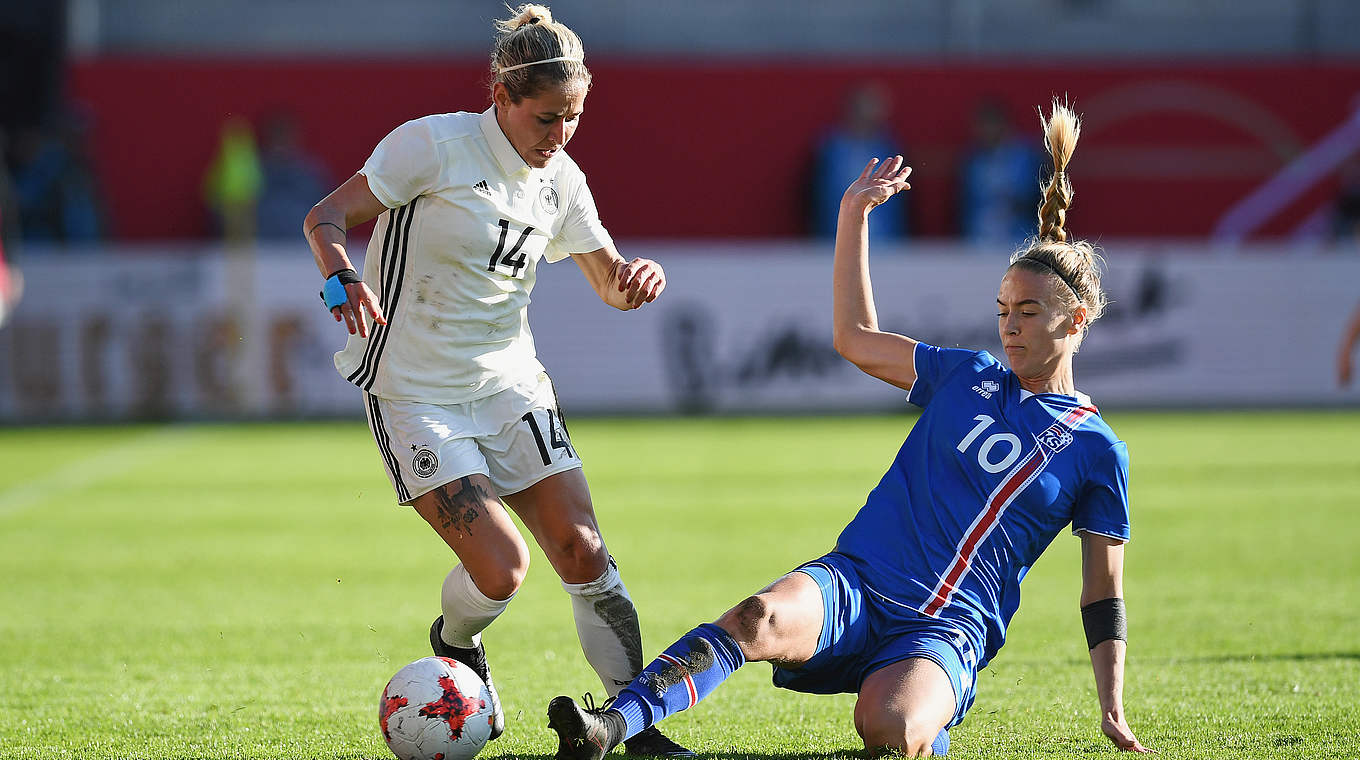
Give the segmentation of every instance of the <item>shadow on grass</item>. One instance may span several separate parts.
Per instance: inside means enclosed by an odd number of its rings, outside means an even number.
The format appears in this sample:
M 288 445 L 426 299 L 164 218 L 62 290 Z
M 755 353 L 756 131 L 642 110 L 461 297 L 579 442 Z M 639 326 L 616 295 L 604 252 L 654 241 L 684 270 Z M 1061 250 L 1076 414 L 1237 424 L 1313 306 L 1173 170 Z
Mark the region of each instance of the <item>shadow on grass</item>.
M 1302 652 L 1259 654 L 1248 653 L 1207 655 L 1187 657 L 1140 658 L 1149 661 L 1156 661 L 1168 663 L 1208 663 L 1212 664 L 1225 663 L 1280 662 L 1314 662 L 1336 660 L 1360 660 L 1360 651 L 1341 651 L 1337 652 Z
M 816 753 L 810 752 L 788 753 L 698 753 L 698 758 L 705 760 L 864 760 L 869 756 L 862 750 L 858 752 L 834 752 Z M 887 755 L 888 758 L 901 757 L 900 755 Z
M 737 751 L 732 752 L 710 753 L 701 752 L 696 755 L 697 760 L 864 760 L 868 756 L 862 751 L 778 753 L 745 753 Z M 490 751 L 477 756 L 489 760 L 552 760 L 556 755 L 549 753 L 517 753 L 509 752 L 501 754 Z M 376 755 L 361 752 L 317 755 L 314 760 L 393 760 L 391 755 Z M 223 760 L 223 756 L 213 756 L 183 757 L 179 760 Z M 254 760 L 249 756 L 231 755 L 232 760 Z M 609 754 L 609 757 L 624 757 L 621 751 Z M 259 758 L 275 758 L 276 754 Z
M 862 751 L 857 753 L 853 752 L 830 752 L 820 753 L 810 752 L 788 753 L 746 753 L 736 752 L 710 753 L 700 752 L 695 755 L 698 760 L 863 760 L 867 757 Z M 506 760 L 552 760 L 553 754 L 512 754 L 496 755 L 492 754 L 485 757 Z M 612 753 L 609 757 L 623 757 L 622 753 Z
M 867 756 L 864 751 L 776 753 L 746 753 L 738 751 L 715 753 L 698 752 L 696 756 L 697 760 L 866 760 Z M 509 752 L 501 754 L 491 751 L 477 756 L 489 760 L 553 760 L 555 754 L 545 753 L 517 753 Z M 393 760 L 391 755 L 375 755 L 361 752 L 317 755 L 314 760 Z M 223 760 L 223 756 L 193 756 L 179 759 L 182 760 Z M 251 756 L 241 756 L 233 755 L 231 760 L 252 760 Z M 625 757 L 621 752 L 611 753 L 610 757 Z M 267 758 L 276 758 L 275 754 Z M 895 754 L 886 757 L 897 757 Z M 267 756 L 260 756 L 262 760 Z
M 756 752 L 750 753 L 737 751 L 716 753 L 700 752 L 696 754 L 697 760 L 864 760 L 868 756 L 862 751 L 851 751 L 831 752 L 765 753 Z M 552 760 L 553 754 L 531 754 L 517 753 L 493 754 L 483 755 L 490 760 L 495 757 L 504 760 Z M 606 757 L 625 757 L 620 751 Z M 352 760 L 348 757 L 341 760 Z

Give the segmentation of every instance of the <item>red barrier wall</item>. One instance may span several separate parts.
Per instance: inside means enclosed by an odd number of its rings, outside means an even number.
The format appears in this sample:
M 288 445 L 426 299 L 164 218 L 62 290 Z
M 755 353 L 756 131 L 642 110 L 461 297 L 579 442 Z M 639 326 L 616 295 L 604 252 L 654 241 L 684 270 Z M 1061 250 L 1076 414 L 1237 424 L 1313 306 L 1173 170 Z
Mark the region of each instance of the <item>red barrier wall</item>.
M 617 237 L 776 237 L 802 234 L 806 170 L 817 135 L 839 115 L 846 90 L 867 79 L 882 82 L 894 96 L 894 121 L 914 164 L 913 223 L 919 235 L 949 235 L 955 231 L 954 169 L 969 136 L 972 109 L 986 96 L 996 97 L 1037 140 L 1035 106 L 1066 92 L 1086 119 L 1072 173 L 1078 195 L 1071 226 L 1081 237 L 1203 236 L 1226 209 L 1276 172 L 1293 156 L 1344 121 L 1360 88 L 1360 63 L 1241 65 L 1085 65 L 901 63 L 880 66 L 756 62 L 637 62 L 591 59 L 595 84 L 570 152 L 588 173 L 605 222 Z M 222 122 L 234 113 L 257 120 L 272 110 L 288 109 L 298 118 L 305 144 L 342 180 L 360 166 L 378 140 L 401 121 L 429 113 L 481 109 L 488 101 L 482 60 L 365 61 L 102 58 L 72 64 L 70 95 L 93 111 L 96 160 L 117 238 L 144 239 L 200 236 L 208 229 L 199 188 Z M 1335 179 L 1317 187 L 1262 228 L 1265 235 L 1285 234 L 1308 214 L 1328 204 Z

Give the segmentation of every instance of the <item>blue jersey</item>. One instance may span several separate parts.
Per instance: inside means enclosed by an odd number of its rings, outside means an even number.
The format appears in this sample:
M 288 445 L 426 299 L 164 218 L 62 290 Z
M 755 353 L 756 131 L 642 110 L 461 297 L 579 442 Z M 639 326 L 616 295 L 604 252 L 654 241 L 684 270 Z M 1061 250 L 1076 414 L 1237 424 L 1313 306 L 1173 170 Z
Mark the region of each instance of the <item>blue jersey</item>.
M 990 354 L 918 344 L 914 353 L 917 378 L 907 399 L 925 409 L 886 474 L 840 537 L 835 550 L 850 557 L 870 591 L 885 602 L 957 624 L 982 654 L 977 667 L 984 666 L 1004 643 L 1005 629 L 1019 604 L 1019 584 L 1033 563 L 1065 526 L 1126 541 L 1130 535 L 1127 496 L 1128 452 L 1089 401 L 1059 394 L 1032 394 L 1022 389 L 1016 376 Z

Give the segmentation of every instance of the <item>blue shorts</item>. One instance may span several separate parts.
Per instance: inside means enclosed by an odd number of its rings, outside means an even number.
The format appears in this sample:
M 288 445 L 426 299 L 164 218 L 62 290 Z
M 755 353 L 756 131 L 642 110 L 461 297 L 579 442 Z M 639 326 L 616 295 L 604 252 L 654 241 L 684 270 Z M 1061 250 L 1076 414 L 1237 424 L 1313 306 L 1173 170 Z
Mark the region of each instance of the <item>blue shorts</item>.
M 821 589 L 825 613 L 823 629 L 814 656 L 800 668 L 774 668 L 774 685 L 811 694 L 858 693 L 865 679 L 879 669 L 907 659 L 921 657 L 938 664 L 946 673 L 956 693 L 956 710 L 949 726 L 958 725 L 974 700 L 977 658 L 972 644 L 962 630 L 947 621 L 927 617 L 914 610 L 883 599 L 864 586 L 849 558 L 833 552 L 795 569 L 816 581 Z

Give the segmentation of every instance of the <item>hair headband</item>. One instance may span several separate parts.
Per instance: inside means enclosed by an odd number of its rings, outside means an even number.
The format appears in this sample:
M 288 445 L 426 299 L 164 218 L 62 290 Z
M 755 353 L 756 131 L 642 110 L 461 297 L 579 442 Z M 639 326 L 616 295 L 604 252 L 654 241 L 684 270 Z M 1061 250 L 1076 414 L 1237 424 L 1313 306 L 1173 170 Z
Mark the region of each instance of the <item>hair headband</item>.
M 1023 257 L 1016 262 L 1022 261 L 1029 261 L 1037 263 L 1048 269 L 1067 285 L 1080 302 L 1083 300 L 1081 295 L 1072 281 L 1060 271 L 1050 263 L 1036 257 Z
M 497 75 L 535 65 L 556 62 L 568 62 L 583 63 L 583 58 L 575 56 L 561 56 L 505 67 L 497 68 Z

